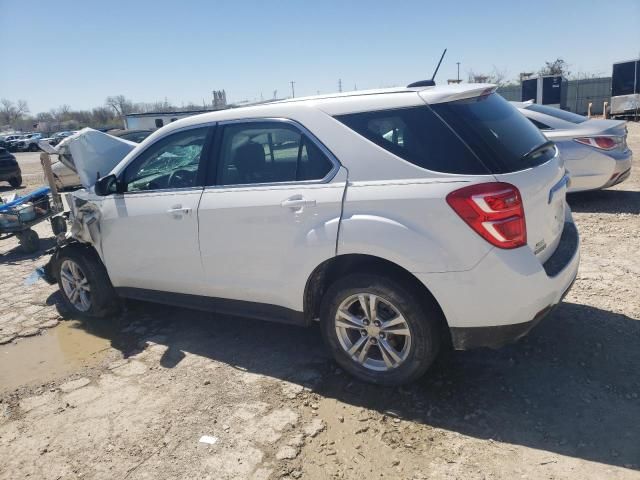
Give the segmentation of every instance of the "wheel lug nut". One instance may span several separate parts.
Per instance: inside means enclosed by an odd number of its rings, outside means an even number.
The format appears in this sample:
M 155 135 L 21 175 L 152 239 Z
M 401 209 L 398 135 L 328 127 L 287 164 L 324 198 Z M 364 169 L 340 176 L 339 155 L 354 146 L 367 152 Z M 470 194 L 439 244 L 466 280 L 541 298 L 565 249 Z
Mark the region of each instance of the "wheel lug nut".
M 370 340 L 371 343 L 373 344 L 377 344 L 377 340 L 376 339 L 372 337 Z
M 386 337 L 385 333 L 381 332 L 379 335 L 379 338 L 384 339 Z
M 378 321 L 374 321 L 374 325 L 377 327 L 380 327 L 381 323 Z
M 365 319 L 364 321 L 363 319 L 363 325 L 367 326 L 369 325 L 369 321 Z
M 363 336 L 367 336 L 367 331 L 363 329 L 363 330 L 360 331 L 361 335 L 361 336 L 365 337 Z

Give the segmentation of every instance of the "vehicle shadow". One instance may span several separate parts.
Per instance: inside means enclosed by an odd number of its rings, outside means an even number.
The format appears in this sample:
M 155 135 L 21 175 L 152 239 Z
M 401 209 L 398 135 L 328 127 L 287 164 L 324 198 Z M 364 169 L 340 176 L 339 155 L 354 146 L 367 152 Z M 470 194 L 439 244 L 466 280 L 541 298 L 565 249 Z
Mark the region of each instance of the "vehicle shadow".
M 584 213 L 621 213 L 640 214 L 640 191 L 620 190 L 600 190 L 596 191 L 582 192 L 568 194 L 567 200 L 573 212 Z
M 52 236 L 48 238 L 40 238 L 40 248 L 35 253 L 26 253 L 22 251 L 22 247 L 18 245 L 6 251 L 0 251 L 0 265 L 5 264 L 13 264 L 27 260 L 34 260 L 46 254 L 46 251 L 52 248 L 56 245 L 56 238 Z M 0 240 L 1 242 L 5 240 Z
M 318 327 L 302 328 L 135 302 L 131 302 L 119 320 L 120 331 L 104 330 L 114 346 L 128 357 L 144 348 L 146 340 L 168 346 L 159 363 L 164 368 L 175 368 L 188 353 L 203 356 L 245 371 L 310 386 L 322 396 L 396 416 L 415 423 L 443 429 L 482 439 L 490 439 L 611 465 L 640 469 L 640 365 L 640 320 L 585 305 L 563 303 L 527 337 L 518 343 L 501 349 L 450 353 L 421 380 L 406 387 L 388 388 L 358 382 L 340 370 L 324 351 Z M 134 342 L 122 332 L 147 321 L 151 330 Z M 87 329 L 98 335 L 101 331 L 87 324 Z

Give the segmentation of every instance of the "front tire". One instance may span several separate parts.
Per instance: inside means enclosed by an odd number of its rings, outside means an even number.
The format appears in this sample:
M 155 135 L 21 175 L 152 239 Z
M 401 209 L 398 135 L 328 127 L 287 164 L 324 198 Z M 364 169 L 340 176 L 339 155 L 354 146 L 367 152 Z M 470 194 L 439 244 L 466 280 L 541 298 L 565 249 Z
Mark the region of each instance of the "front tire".
M 323 300 L 321 315 L 321 326 L 324 339 L 339 365 L 354 376 L 367 382 L 384 385 L 398 385 L 410 382 L 423 375 L 436 358 L 440 347 L 441 312 L 430 298 L 422 298 L 419 291 L 408 282 L 388 278 L 374 274 L 352 274 L 338 280 L 329 288 Z
M 35 144 L 30 144 L 28 150 L 31 152 L 35 152 L 39 150 L 39 147 Z
M 86 247 L 71 245 L 59 251 L 55 264 L 55 273 L 64 304 L 68 311 L 75 316 L 82 318 L 104 318 L 119 311 L 120 303 L 111 283 L 105 268 L 96 253 Z
M 27 229 L 15 235 L 18 237 L 19 243 L 23 252 L 27 254 L 31 254 L 37 252 L 40 247 L 40 240 L 38 235 L 35 231 L 31 229 Z
M 17 175 L 17 176 L 10 179 L 9 178 L 9 183 L 13 188 L 17 188 L 21 186 L 22 184 L 22 179 L 21 175 Z

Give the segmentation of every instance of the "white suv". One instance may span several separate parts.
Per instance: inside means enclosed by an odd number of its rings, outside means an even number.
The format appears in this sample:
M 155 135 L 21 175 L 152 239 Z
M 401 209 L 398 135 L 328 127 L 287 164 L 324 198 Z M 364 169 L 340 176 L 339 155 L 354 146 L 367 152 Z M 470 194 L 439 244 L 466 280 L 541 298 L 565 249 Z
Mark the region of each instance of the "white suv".
M 66 303 L 77 315 L 102 316 L 112 313 L 120 296 L 302 325 L 319 321 L 327 345 L 340 365 L 360 379 L 383 384 L 399 384 L 422 376 L 443 346 L 466 348 L 501 345 L 525 335 L 565 294 L 576 277 L 579 262 L 578 235 L 564 197 L 568 179 L 556 147 L 489 85 L 459 85 L 443 87 L 405 88 L 301 99 L 204 114 L 180 120 L 160 129 L 135 148 L 92 188 L 76 192 L 72 202 L 73 240 L 55 253 L 46 270 L 48 280 L 58 282 Z

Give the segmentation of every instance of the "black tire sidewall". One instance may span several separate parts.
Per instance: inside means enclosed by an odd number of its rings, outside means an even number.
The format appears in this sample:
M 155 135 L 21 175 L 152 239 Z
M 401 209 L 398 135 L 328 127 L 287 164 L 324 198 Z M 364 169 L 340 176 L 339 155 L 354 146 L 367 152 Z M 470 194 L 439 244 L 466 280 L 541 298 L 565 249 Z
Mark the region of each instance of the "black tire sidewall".
M 62 298 L 66 309 L 75 316 L 82 318 L 103 318 L 118 310 L 119 304 L 117 297 L 104 267 L 95 253 L 91 252 L 89 248 L 83 247 L 70 246 L 60 251 L 57 256 L 55 263 L 55 273 Z M 68 299 L 63 287 L 60 272 L 62 264 L 66 260 L 71 260 L 77 264 L 87 279 L 91 292 L 91 305 L 88 311 L 83 312 L 77 309 Z
M 321 311 L 321 327 L 323 338 L 339 365 L 357 378 L 372 383 L 393 386 L 413 381 L 423 375 L 436 358 L 440 345 L 437 316 L 439 312 L 434 308 L 429 308 L 428 303 L 420 299 L 417 291 L 409 284 L 373 274 L 351 274 L 337 281 L 332 285 L 324 296 Z M 378 372 L 368 369 L 351 359 L 339 342 L 335 329 L 334 319 L 338 307 L 348 297 L 362 292 L 372 293 L 392 303 L 405 318 L 411 331 L 412 347 L 408 357 L 400 367 L 384 372 Z
M 17 175 L 19 176 L 14 177 L 9 180 L 9 184 L 14 188 L 16 188 L 20 187 L 22 183 L 22 179 L 21 175 Z

